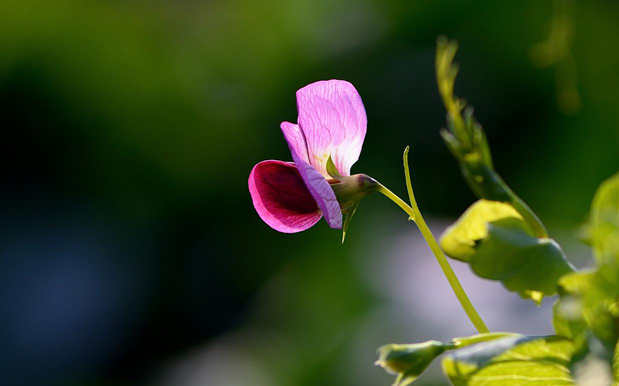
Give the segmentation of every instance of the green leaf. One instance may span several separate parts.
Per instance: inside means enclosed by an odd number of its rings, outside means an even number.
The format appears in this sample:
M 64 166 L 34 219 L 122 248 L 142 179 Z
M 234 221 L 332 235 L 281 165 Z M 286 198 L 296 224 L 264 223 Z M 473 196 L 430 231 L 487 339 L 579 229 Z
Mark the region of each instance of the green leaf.
M 608 385 L 613 377 L 612 371 L 613 365 L 617 373 L 617 358 L 613 359 L 613 354 L 619 338 L 619 318 L 617 306 L 617 298 L 619 298 L 619 270 L 616 264 L 605 264 L 596 270 L 566 275 L 559 280 L 559 288 L 560 298 L 554 306 L 553 324 L 557 333 L 572 340 L 575 345 L 575 353 L 572 359 L 572 371 L 576 380 L 585 380 L 589 383 L 594 377 L 597 383 L 590 383 Z
M 619 173 L 603 183 L 598 190 L 593 201 L 590 221 L 587 227 L 588 237 L 593 247 L 599 266 L 596 270 L 566 275 L 559 280 L 559 291 L 560 297 L 553 309 L 553 325 L 557 333 L 572 340 L 575 346 L 571 367 L 575 380 L 579 384 L 609 385 L 619 380 L 619 361 L 616 348 L 619 340 L 619 309 L 617 303 L 619 296 Z
M 612 352 L 619 338 L 619 310 L 617 303 L 619 296 L 619 265 L 615 264 L 604 264 L 598 268 L 591 279 L 592 285 L 584 291 L 581 297 L 583 306 L 583 317 L 597 338 L 607 346 L 607 350 Z
M 512 337 L 489 342 L 454 352 L 443 359 L 443 370 L 454 386 L 514 386 L 529 385 L 550 386 L 575 385 L 570 373 L 570 361 L 573 351 L 573 345 L 571 341 L 558 337 Z
M 468 209 L 455 224 L 448 228 L 441 238 L 441 246 L 448 256 L 469 263 L 473 271 L 482 278 L 501 281 L 507 289 L 518 293 L 524 298 L 531 299 L 539 304 L 544 296 L 556 294 L 558 278 L 575 270 L 567 260 L 558 244 L 551 239 L 545 238 L 537 238 L 534 231 L 516 210 L 508 204 L 493 201 L 479 200 Z
M 602 183 L 596 193 L 592 204 L 591 217 L 591 238 L 593 243 L 594 251 L 596 257 L 600 263 L 609 258 L 619 262 L 619 172 L 612 177 Z
M 582 294 L 588 290 L 592 286 L 596 271 L 588 271 L 582 271 L 576 272 L 563 276 L 558 282 L 559 290 L 561 295 L 567 294 L 572 295 L 578 295 Z
M 528 227 L 522 220 L 522 216 L 512 207 L 508 204 L 500 202 L 481 199 L 479 200 L 466 210 L 456 223 L 446 229 L 441 237 L 440 242 L 441 246 L 445 253 L 451 257 L 462 261 L 469 262 L 476 253 L 476 244 L 487 237 L 488 232 L 487 223 L 493 221 L 508 218 L 520 219 L 524 227 Z M 532 229 L 530 234 L 534 235 Z
M 522 222 L 514 218 L 506 218 L 488 223 L 488 236 L 480 242 L 476 253 L 470 263 L 472 269 L 478 276 L 493 280 L 500 280 L 508 290 L 518 292 L 523 298 L 542 299 L 537 293 L 544 295 L 554 295 L 557 291 L 557 282 L 561 276 L 572 272 L 576 269 L 569 263 L 560 247 L 554 240 L 545 238 L 539 239 L 530 234 Z
M 570 339 L 574 339 L 582 335 L 588 327 L 583 317 L 583 300 L 581 296 L 593 283 L 595 272 L 591 271 L 585 272 L 578 272 L 565 275 L 559 279 L 558 284 L 560 297 L 553 307 L 553 317 L 552 321 L 556 334 Z

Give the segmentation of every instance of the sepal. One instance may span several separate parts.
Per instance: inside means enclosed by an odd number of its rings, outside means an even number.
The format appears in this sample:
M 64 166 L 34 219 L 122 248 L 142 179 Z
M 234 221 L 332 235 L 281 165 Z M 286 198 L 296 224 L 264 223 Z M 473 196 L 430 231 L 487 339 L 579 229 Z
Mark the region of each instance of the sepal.
M 341 211 L 346 217 L 343 228 L 342 244 L 344 241 L 353 216 L 362 199 L 378 190 L 380 186 L 376 180 L 364 174 L 358 174 L 350 176 L 343 176 L 338 170 L 330 156 L 326 165 L 327 172 L 332 179 L 328 181 L 339 203 Z

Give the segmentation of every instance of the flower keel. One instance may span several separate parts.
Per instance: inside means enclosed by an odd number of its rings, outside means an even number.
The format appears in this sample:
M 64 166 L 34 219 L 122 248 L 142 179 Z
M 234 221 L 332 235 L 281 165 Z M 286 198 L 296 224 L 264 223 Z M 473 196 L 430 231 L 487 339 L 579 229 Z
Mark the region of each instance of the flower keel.
M 266 160 L 255 165 L 250 174 L 248 184 L 254 207 L 263 221 L 276 230 L 285 233 L 295 233 L 308 229 L 318 222 L 322 216 L 321 210 L 306 185 L 298 169 L 292 163 L 274 160 Z

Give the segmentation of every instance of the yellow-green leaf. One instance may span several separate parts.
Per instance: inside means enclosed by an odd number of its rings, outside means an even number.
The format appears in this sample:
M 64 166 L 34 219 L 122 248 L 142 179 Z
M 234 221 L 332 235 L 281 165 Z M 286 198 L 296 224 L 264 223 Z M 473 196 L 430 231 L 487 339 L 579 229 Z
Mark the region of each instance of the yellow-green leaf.
M 569 263 L 560 247 L 554 240 L 547 238 L 538 238 L 534 231 L 516 210 L 508 204 L 494 201 L 480 200 L 468 209 L 455 224 L 448 228 L 441 239 L 441 245 L 447 255 L 469 263 L 473 271 L 482 278 L 501 281 L 508 290 L 516 292 L 523 298 L 530 299 L 539 304 L 544 296 L 556 294 L 557 281 L 563 275 L 574 271 L 574 267 Z
M 441 237 L 440 244 L 445 253 L 451 257 L 463 261 L 468 262 L 476 252 L 475 246 L 479 241 L 485 239 L 488 233 L 487 223 L 507 218 L 513 218 L 521 222 L 526 229 L 530 229 L 522 219 L 522 217 L 511 205 L 496 201 L 490 201 L 483 199 L 479 200 L 466 210 L 456 223 L 446 229 Z M 530 234 L 534 235 L 532 229 Z
M 557 337 L 513 337 L 484 343 L 457 351 L 443 359 L 443 370 L 454 386 L 520 386 L 524 385 L 535 386 L 553 386 L 574 385 L 570 370 L 570 363 L 573 352 L 573 343 L 569 340 Z
M 542 295 L 554 295 L 557 291 L 557 281 L 564 275 L 576 270 L 567 260 L 559 245 L 551 239 L 534 237 L 523 227 L 523 223 L 513 218 L 505 218 L 487 224 L 488 234 L 486 238 L 480 242 L 475 255 L 471 258 L 470 265 L 472 269 L 478 276 L 493 280 L 500 280 L 507 289 L 518 293 L 524 298 L 532 299 L 539 304 Z

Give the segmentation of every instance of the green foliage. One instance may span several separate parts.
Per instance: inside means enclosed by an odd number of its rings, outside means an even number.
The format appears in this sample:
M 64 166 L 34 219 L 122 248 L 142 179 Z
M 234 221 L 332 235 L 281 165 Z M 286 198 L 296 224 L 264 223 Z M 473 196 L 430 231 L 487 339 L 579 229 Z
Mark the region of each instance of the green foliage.
M 529 384 L 555 386 L 564 385 L 574 385 L 573 380 L 570 375 L 569 365 L 573 350 L 573 345 L 571 341 L 558 337 L 511 337 L 481 344 L 457 352 L 443 358 L 443 368 L 453 385 L 458 386 L 504 386 Z
M 599 267 L 592 278 L 592 283 L 590 287 L 580 295 L 582 299 L 583 309 L 583 318 L 590 328 L 593 334 L 605 344 L 611 352 L 614 348 L 619 338 L 619 311 L 617 307 L 617 301 L 619 298 L 619 264 L 606 264 Z
M 591 220 L 591 237 L 596 257 L 600 263 L 609 260 L 615 260 L 619 261 L 619 172 L 612 177 L 604 182 L 597 191 L 592 204 Z
M 466 262 L 471 262 L 472 257 L 476 254 L 476 246 L 478 242 L 486 238 L 488 234 L 488 230 L 487 223 L 498 220 L 509 218 L 513 218 L 522 221 L 522 217 L 510 205 L 494 201 L 490 201 L 482 199 L 470 206 L 463 214 L 456 223 L 446 229 L 440 240 L 441 246 L 447 255 L 453 258 Z
M 501 333 L 487 333 L 465 337 L 453 338 L 448 344 L 433 340 L 414 344 L 391 344 L 382 346 L 378 349 L 379 359 L 374 363 L 380 366 L 389 373 L 397 376 L 394 386 L 405 386 L 410 384 L 416 380 L 435 358 L 439 356 L 446 351 L 464 347 L 471 345 L 507 337 L 522 337 L 517 334 L 499 332 Z
M 571 319 L 583 323 L 603 342 L 609 347 L 614 348 L 619 336 L 617 325 L 617 299 L 619 299 L 619 252 L 617 248 L 619 232 L 619 173 L 603 183 L 596 193 L 593 201 L 591 215 L 591 230 L 594 247 L 594 252 L 600 265 L 594 270 L 565 276 L 559 281 L 560 291 L 560 299 L 555 307 L 554 323 L 561 329 L 565 325 L 566 315 L 571 315 Z M 564 334 L 576 338 L 582 331 L 571 329 Z
M 560 298 L 554 306 L 553 324 L 558 335 L 571 339 L 575 345 L 575 354 L 572 360 L 573 372 L 576 378 L 588 378 L 593 371 L 608 380 L 612 378 L 612 368 L 615 362 L 614 355 L 615 348 L 619 339 L 619 313 L 617 307 L 617 300 L 619 296 L 619 266 L 615 264 L 606 264 L 593 271 L 567 275 L 560 280 Z
M 419 375 L 423 372 L 436 357 L 440 355 L 447 349 L 446 345 L 440 342 L 431 340 L 423 343 L 403 345 L 397 344 L 392 344 L 383 346 L 378 349 L 379 357 L 375 364 L 380 366 L 388 372 L 397 376 L 394 386 L 405 386 L 415 381 Z
M 525 343 L 512 339 L 515 348 L 504 349 L 501 342 L 489 343 L 470 351 L 455 354 L 444 360 L 444 368 L 454 385 L 503 384 L 535 381 L 544 384 L 571 384 L 575 381 L 565 375 L 570 373 L 579 385 L 586 381 L 607 386 L 619 372 L 618 355 L 614 352 L 619 340 L 619 309 L 617 303 L 619 296 L 619 173 L 601 185 L 593 199 L 589 231 L 595 255 L 600 266 L 597 270 L 577 273 L 565 257 L 559 245 L 549 238 L 540 236 L 537 219 L 519 199 L 515 201 L 502 200 L 494 201 L 480 200 L 469 208 L 454 225 L 448 228 L 442 238 L 441 245 L 449 256 L 469 263 L 473 271 L 480 277 L 501 281 L 507 289 L 518 292 L 522 296 L 539 302 L 544 295 L 552 295 L 559 289 L 560 299 L 554 306 L 553 324 L 556 332 L 562 338 Z M 554 357 L 563 359 L 560 371 L 547 360 Z M 473 190 L 482 197 L 490 191 L 473 183 Z M 460 162 L 466 178 L 469 169 L 466 159 Z M 512 361 L 515 353 L 519 358 L 517 362 Z M 561 350 L 571 353 L 565 357 Z M 502 180 L 496 178 L 500 187 Z
M 466 105 L 466 101 L 455 96 L 454 92 L 455 82 L 458 71 L 458 66 L 452 63 L 457 49 L 457 43 L 440 37 L 437 44 L 436 69 L 438 88 L 447 112 L 447 129 L 442 129 L 440 133 L 448 148 L 460 164 L 462 172 L 471 188 L 479 197 L 491 200 L 509 202 L 510 197 L 505 185 L 497 174 L 493 172 L 494 168 L 490 151 L 484 131 L 473 115 L 473 108 Z
M 441 240 L 441 245 L 447 255 L 469 263 L 476 274 L 486 279 L 499 280 L 511 291 L 515 291 L 524 298 L 531 299 L 539 304 L 544 296 L 556 294 L 556 282 L 563 275 L 574 271 L 573 266 L 568 262 L 559 245 L 550 238 L 543 224 L 533 212 L 507 185 L 494 169 L 489 146 L 484 131 L 474 117 L 472 108 L 466 108 L 465 101 L 454 96 L 454 86 L 458 68 L 453 62 L 458 45 L 442 37 L 438 42 L 436 61 L 436 68 L 438 88 L 447 112 L 447 129 L 442 129 L 441 134 L 446 144 L 459 163 L 463 176 L 474 193 L 482 199 L 469 208 L 458 221 L 446 231 Z
M 542 223 L 524 202 L 517 197 L 494 170 L 486 137 L 463 100 L 455 97 L 453 91 L 458 68 L 452 64 L 457 45 L 440 38 L 438 45 L 436 66 L 438 87 L 447 111 L 447 127 L 441 133 L 448 147 L 459 163 L 465 179 L 479 198 L 442 236 L 440 246 L 449 257 L 468 263 L 475 274 L 483 278 L 501 281 L 507 289 L 539 303 L 544 296 L 559 293 L 559 298 L 552 311 L 556 336 L 524 336 L 506 333 L 490 333 L 455 339 L 448 343 L 433 341 L 412 345 L 388 345 L 381 348 L 378 364 L 398 376 L 396 386 L 406 385 L 414 381 L 434 358 L 446 351 L 456 350 L 443 358 L 443 370 L 454 386 L 504 386 L 529 384 L 554 386 L 567 385 L 594 385 L 607 386 L 619 384 L 619 248 L 619 173 L 604 182 L 597 191 L 592 206 L 588 231 L 598 265 L 595 269 L 579 272 L 568 261 L 559 245 L 549 237 Z M 407 169 L 407 187 L 410 182 Z
M 517 292 L 524 298 L 529 298 L 539 303 L 543 295 L 552 295 L 556 293 L 556 281 L 563 275 L 574 271 L 574 267 L 567 260 L 559 245 L 551 239 L 539 239 L 532 236 L 522 227 L 522 223 L 513 219 L 505 219 L 488 223 L 488 237 L 481 242 L 476 254 L 471 263 L 471 267 L 478 276 L 494 280 L 500 280 L 508 290 Z
M 553 308 L 553 317 L 552 321 L 556 334 L 571 339 L 581 335 L 586 330 L 586 324 L 582 317 L 582 300 L 578 297 L 590 287 L 595 276 L 595 272 L 578 272 L 566 275 L 561 278 L 558 283 L 560 296 L 561 300 L 556 302 Z
M 457 50 L 457 43 L 448 41 L 445 37 L 440 37 L 437 46 L 436 65 L 437 83 L 441 97 L 447 111 L 447 125 L 449 130 L 442 129 L 441 134 L 447 146 L 454 156 L 461 162 L 485 166 L 489 168 L 493 168 L 490 150 L 484 133 L 481 127 L 474 117 L 472 108 L 466 108 L 466 100 L 455 97 L 454 93 L 455 81 L 458 71 L 458 66 L 452 63 Z M 464 118 L 461 114 L 465 110 Z
M 589 228 L 590 238 L 599 266 L 598 270 L 577 273 L 567 260 L 558 244 L 549 238 L 543 224 L 524 202 L 508 187 L 494 169 L 487 140 L 481 127 L 475 120 L 469 108 L 462 117 L 466 103 L 452 95 L 458 67 L 452 64 L 457 45 L 440 39 L 437 51 L 437 82 L 448 114 L 447 127 L 441 133 L 447 146 L 458 161 L 464 177 L 475 194 L 482 199 L 470 207 L 455 224 L 447 229 L 441 240 L 441 246 L 450 257 L 469 263 L 473 271 L 480 277 L 500 281 L 510 290 L 538 302 L 546 295 L 552 295 L 559 289 L 560 297 L 553 309 L 553 324 L 558 337 L 533 340 L 529 338 L 511 338 L 481 345 L 471 350 L 464 350 L 444 359 L 444 368 L 454 385 L 542 383 L 550 385 L 573 384 L 572 374 L 578 384 L 594 382 L 603 385 L 611 384 L 614 369 L 615 374 L 619 372 L 615 351 L 619 338 L 619 309 L 617 303 L 619 296 L 619 174 L 604 182 L 598 190 L 593 201 Z
M 614 375 L 615 380 L 619 379 L 617 375 L 618 371 L 616 348 L 619 338 L 619 310 L 616 303 L 619 298 L 619 254 L 617 249 L 619 224 L 619 175 L 615 175 L 601 185 L 596 194 L 592 204 L 590 232 L 595 256 L 600 264 L 595 270 L 567 275 L 559 280 L 560 298 L 554 306 L 553 324 L 557 333 L 572 340 L 577 350 L 572 360 L 572 370 L 576 379 L 589 379 L 595 373 L 600 379 L 601 384 L 609 384 Z
M 459 163 L 461 171 L 468 185 L 478 198 L 508 203 L 513 207 L 534 230 L 538 237 L 549 237 L 542 223 L 534 213 L 507 185 L 495 170 L 492 161 L 490 149 L 484 132 L 480 124 L 474 119 L 472 107 L 465 108 L 467 102 L 454 96 L 453 91 L 458 68 L 453 62 L 457 47 L 457 43 L 449 41 L 445 38 L 439 38 L 437 47 L 436 64 L 437 84 L 447 112 L 447 129 L 441 129 L 441 135 L 448 148 Z
M 494 201 L 480 200 L 468 209 L 457 222 L 446 230 L 441 239 L 441 246 L 447 255 L 469 263 L 473 271 L 482 278 L 501 281 L 507 289 L 518 293 L 524 298 L 532 299 L 538 304 L 545 295 L 556 294 L 556 282 L 563 275 L 574 271 L 573 267 L 568 261 L 557 243 L 547 238 L 537 238 L 533 230 L 511 205 Z

